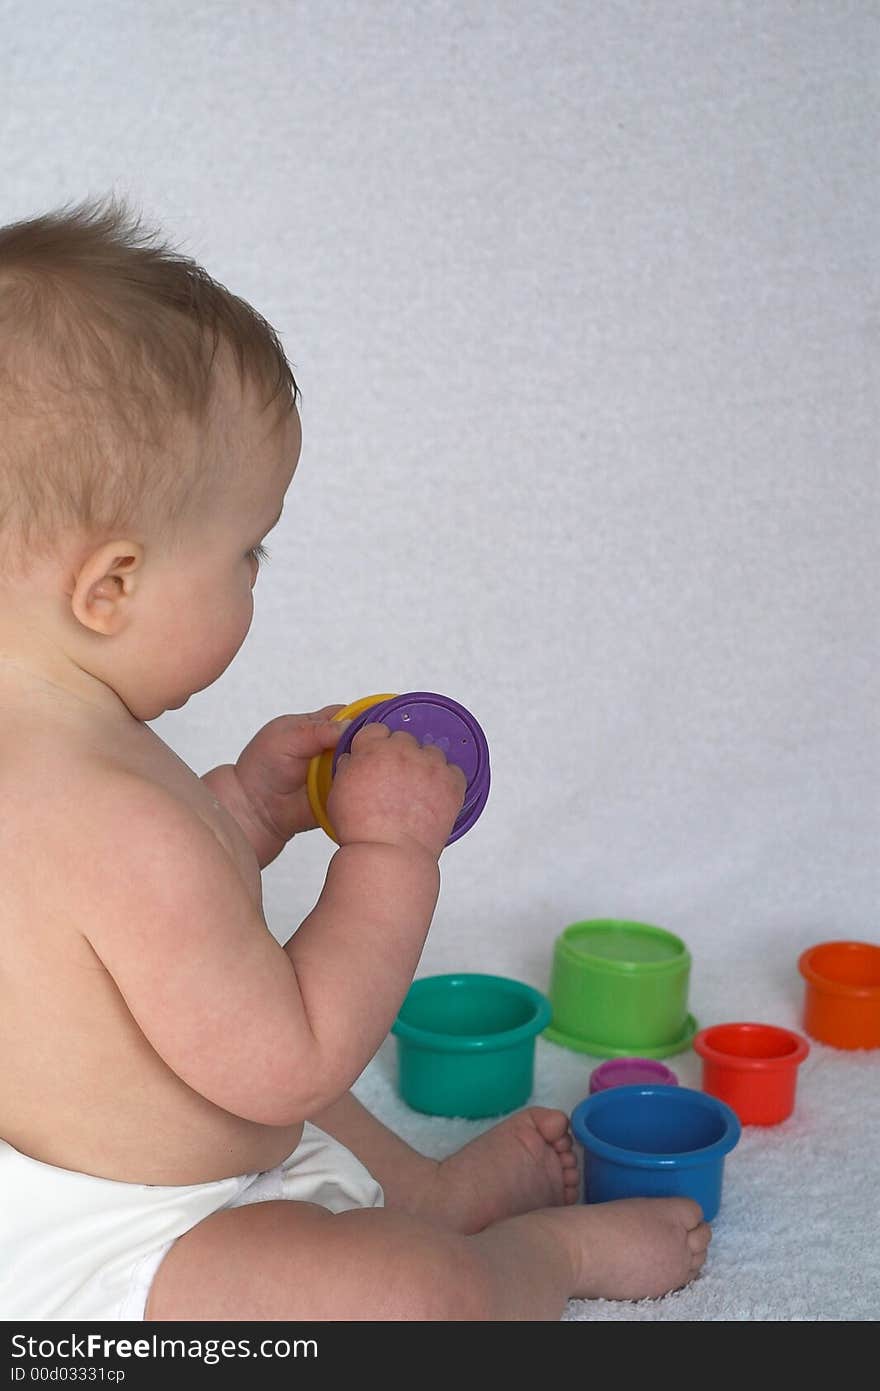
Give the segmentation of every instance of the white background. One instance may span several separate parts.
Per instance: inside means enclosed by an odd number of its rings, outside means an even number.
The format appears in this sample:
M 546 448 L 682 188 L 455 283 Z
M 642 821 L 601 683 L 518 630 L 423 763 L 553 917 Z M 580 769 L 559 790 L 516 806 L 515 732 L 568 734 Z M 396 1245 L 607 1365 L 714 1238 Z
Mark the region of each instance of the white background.
M 796 958 L 808 944 L 837 937 L 877 941 L 880 740 L 878 708 L 878 21 L 877 3 L 610 0 L 606 3 L 427 0 L 180 3 L 176 0 L 0 0 L 0 223 L 113 190 L 277 327 L 303 392 L 304 456 L 257 590 L 257 613 L 247 645 L 218 684 L 154 726 L 198 773 L 232 758 L 266 719 L 382 691 L 438 690 L 464 703 L 484 725 L 492 753 L 492 797 L 478 825 L 442 857 L 443 891 L 420 971 L 484 970 L 547 986 L 553 939 L 569 921 L 593 917 L 637 918 L 678 932 L 693 953 L 690 1006 L 701 1023 L 754 1017 L 797 1027 L 802 993 Z M 291 846 L 264 874 L 267 921 L 283 940 L 314 904 L 333 845 L 320 831 Z M 541 1042 L 542 1100 L 573 1105 L 591 1064 Z M 406 1131 L 384 1051 L 363 1084 Z

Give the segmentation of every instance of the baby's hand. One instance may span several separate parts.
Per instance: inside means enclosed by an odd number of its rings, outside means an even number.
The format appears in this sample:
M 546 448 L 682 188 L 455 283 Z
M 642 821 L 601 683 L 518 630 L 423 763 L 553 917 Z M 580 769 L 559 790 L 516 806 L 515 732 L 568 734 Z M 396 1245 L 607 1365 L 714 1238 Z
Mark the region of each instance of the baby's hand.
M 334 748 L 345 726 L 332 718 L 344 708 L 340 705 L 331 705 L 310 714 L 288 714 L 277 717 L 261 728 L 241 753 L 234 767 L 227 770 L 227 775 L 234 772 L 234 781 L 224 805 L 235 814 L 240 792 L 244 795 L 243 815 L 255 829 L 249 836 L 253 845 L 257 839 L 265 842 L 266 858 L 261 858 L 261 865 L 274 858 L 295 834 L 316 827 L 306 788 L 309 765 L 312 758 Z M 225 771 L 219 768 L 210 775 L 215 787 Z
M 414 843 L 426 849 L 434 858 L 439 858 L 464 801 L 468 781 L 460 768 L 449 762 L 437 746 L 421 746 L 413 736 L 401 731 L 392 732 L 380 722 L 365 725 L 353 738 L 349 752 L 339 757 L 326 807 L 341 845 L 364 841 L 407 845 Z

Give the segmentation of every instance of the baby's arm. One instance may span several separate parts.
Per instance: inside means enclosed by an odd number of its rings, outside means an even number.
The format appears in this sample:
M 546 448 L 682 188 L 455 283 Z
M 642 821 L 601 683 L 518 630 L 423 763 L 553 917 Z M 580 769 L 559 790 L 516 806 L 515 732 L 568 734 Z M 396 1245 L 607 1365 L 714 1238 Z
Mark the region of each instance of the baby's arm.
M 247 744 L 234 764 L 219 765 L 202 775 L 200 780 L 214 798 L 233 816 L 254 851 L 260 870 L 271 864 L 296 834 L 315 828 L 316 822 L 306 789 L 311 759 L 335 748 L 344 726 L 332 718 L 344 709 L 338 703 L 309 714 L 278 716 L 262 727 Z
M 350 753 L 339 758 L 327 809 L 341 846 L 332 859 L 319 902 L 284 948 L 294 966 L 311 1030 L 335 1080 L 325 1104 L 347 1090 L 374 1054 L 387 1033 L 413 977 L 436 904 L 440 882 L 438 860 L 462 804 L 466 785 L 465 775 L 436 748 L 421 748 L 411 736 L 375 724 L 365 726 L 352 742 Z
M 165 788 L 119 772 L 83 791 L 65 789 L 47 825 L 44 852 L 66 877 L 71 904 L 88 905 L 82 930 L 150 1045 L 188 1086 L 228 1111 L 264 1125 L 288 1125 L 319 1112 L 343 1092 L 364 1067 L 387 1031 L 411 978 L 435 905 L 439 876 L 436 862 L 464 796 L 464 777 L 436 750 L 420 749 L 413 739 L 374 725 L 378 735 L 362 731 L 341 763 L 330 806 L 341 841 L 319 903 L 284 950 L 277 945 L 227 852 L 208 825 Z M 69 824 L 78 828 L 77 853 L 70 849 Z

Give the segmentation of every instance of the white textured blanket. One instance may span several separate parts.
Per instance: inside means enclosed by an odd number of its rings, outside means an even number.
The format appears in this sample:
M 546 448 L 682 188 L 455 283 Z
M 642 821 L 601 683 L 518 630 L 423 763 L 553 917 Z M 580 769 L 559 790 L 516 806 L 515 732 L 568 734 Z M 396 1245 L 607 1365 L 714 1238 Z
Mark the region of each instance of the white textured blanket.
M 799 1070 L 795 1113 L 778 1127 L 744 1127 L 740 1142 L 725 1161 L 721 1209 L 713 1225 L 713 1241 L 704 1271 L 690 1287 L 659 1300 L 634 1303 L 571 1300 L 564 1318 L 570 1320 L 872 1320 L 880 1318 L 880 1051 L 847 1053 L 811 1042 L 811 1053 Z M 361 1101 L 419 1150 L 438 1158 L 452 1152 L 494 1122 L 441 1119 L 415 1113 L 400 1099 L 396 1086 L 396 1041 L 390 1038 L 355 1087 Z M 533 1103 L 571 1109 L 587 1093 L 589 1074 L 598 1061 L 538 1039 Z M 780 979 L 778 993 L 767 992 L 755 1017 L 790 1028 L 800 1029 L 800 987 L 791 980 Z M 749 1016 L 723 1009 L 725 986 L 719 975 L 715 989 L 703 991 L 708 1010 L 694 1009 L 700 1025 Z M 667 1060 L 683 1085 L 700 1087 L 700 1059 L 690 1051 Z M 546 980 L 531 983 L 546 989 Z

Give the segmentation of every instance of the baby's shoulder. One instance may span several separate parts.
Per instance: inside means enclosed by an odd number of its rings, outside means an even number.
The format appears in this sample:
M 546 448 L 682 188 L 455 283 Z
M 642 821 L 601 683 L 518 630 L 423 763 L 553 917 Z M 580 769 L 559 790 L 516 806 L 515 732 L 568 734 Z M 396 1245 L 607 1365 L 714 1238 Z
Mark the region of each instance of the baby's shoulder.
M 5 833 L 0 839 L 0 857 L 56 849 L 74 850 L 81 841 L 95 845 L 96 834 L 106 849 L 118 848 L 120 834 L 161 835 L 162 826 L 172 822 L 178 831 L 188 824 L 199 825 L 200 799 L 209 800 L 194 773 L 175 782 L 174 769 L 143 766 L 143 761 L 111 749 L 97 749 L 73 740 L 67 741 L 42 733 L 15 748 L 8 748 L 0 759 L 0 800 L 4 808 Z M 195 792 L 188 783 L 197 784 Z
M 0 938 L 10 972 L 25 977 L 38 966 L 42 978 L 92 964 L 93 954 L 85 947 L 88 930 L 99 918 L 108 885 L 129 879 L 130 848 L 136 846 L 141 857 L 147 857 L 177 801 L 166 792 L 113 758 L 93 758 L 40 735 L 0 760 L 0 795 L 4 810 L 0 826 L 0 876 L 4 885 L 3 911 L 0 915 Z
M 181 866 L 216 874 L 217 851 L 233 864 L 255 901 L 262 899 L 259 867 L 252 848 L 231 816 L 215 802 L 201 778 L 149 730 L 142 735 L 118 746 L 109 740 L 59 739 L 56 731 L 43 731 L 29 740 L 19 741 L 18 753 L 6 760 L 0 751 L 0 796 L 4 810 L 4 832 L 0 837 L 0 872 L 14 870 L 20 882 L 26 864 L 37 856 L 44 865 L 68 863 L 67 892 L 91 861 L 133 878 L 161 862 L 170 873 L 181 873 Z

